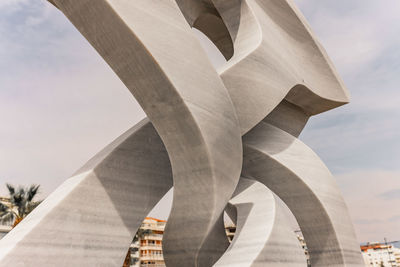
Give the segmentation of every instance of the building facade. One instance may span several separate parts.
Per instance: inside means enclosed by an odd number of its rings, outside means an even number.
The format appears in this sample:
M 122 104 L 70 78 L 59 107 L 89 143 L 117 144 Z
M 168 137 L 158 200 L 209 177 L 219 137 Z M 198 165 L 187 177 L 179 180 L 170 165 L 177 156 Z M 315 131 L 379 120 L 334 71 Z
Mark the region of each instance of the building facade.
M 365 264 L 370 267 L 400 267 L 396 261 L 395 251 L 397 250 L 393 246 L 389 244 L 375 243 L 368 243 L 365 245 L 361 246 L 361 249 Z
M 400 267 L 400 249 L 395 247 L 393 247 L 393 253 L 397 266 Z
M 296 235 L 296 236 L 300 243 L 302 248 L 303 248 L 304 252 L 306 256 L 307 263 L 307 267 L 309 267 L 311 266 L 310 257 L 306 243 L 303 235 L 300 229 L 294 231 Z
M 131 266 L 140 267 L 165 267 L 162 250 L 162 239 L 166 221 L 153 218 L 146 218 L 143 222 L 141 227 L 135 237 L 130 247 L 130 257 L 129 261 Z M 0 224 L 0 239 L 2 239 L 13 227 L 7 223 L 8 224 Z
M 131 245 L 130 250 L 131 262 L 131 266 L 144 267 L 164 267 L 166 266 L 164 261 L 162 247 L 162 240 L 166 221 L 153 218 L 147 217 L 143 222 Z
M 225 226 L 225 231 L 228 239 L 230 243 L 232 242 L 236 231 L 236 226 L 232 224 L 228 224 L 230 225 Z

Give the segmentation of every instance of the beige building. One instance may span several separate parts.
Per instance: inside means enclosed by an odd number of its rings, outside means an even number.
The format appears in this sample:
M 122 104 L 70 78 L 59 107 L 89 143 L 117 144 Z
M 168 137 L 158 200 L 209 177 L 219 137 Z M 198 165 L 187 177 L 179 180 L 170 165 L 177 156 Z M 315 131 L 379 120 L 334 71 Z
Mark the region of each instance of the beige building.
M 397 266 L 400 267 L 400 248 L 393 247 L 393 253 Z
M 146 218 L 143 223 L 137 234 L 130 247 L 130 266 L 145 267 L 165 267 L 162 250 L 162 239 L 166 221 L 156 219 L 152 218 Z M 9 225 L 0 224 L 0 240 L 13 228 Z
M 310 257 L 306 243 L 302 233 L 300 229 L 294 231 L 303 249 L 306 256 L 307 264 L 308 267 L 312 266 L 311 265 L 310 261 Z
M 228 224 L 230 225 L 225 226 L 225 231 L 228 238 L 229 242 L 232 242 L 233 239 L 236 231 L 236 226 L 232 224 Z
M 397 249 L 392 246 L 388 244 L 384 244 L 376 242 L 377 243 L 368 243 L 365 245 L 361 246 L 362 253 L 366 266 L 373 267 L 400 267 L 396 261 L 395 250 L 397 254 Z
M 1 202 L 6 205 L 10 206 L 11 205 L 10 198 L 6 197 L 0 197 L 0 202 Z
M 162 249 L 162 240 L 166 221 L 148 217 L 143 222 L 136 236 L 131 245 L 131 266 L 150 267 L 165 267 Z
M 165 267 L 162 250 L 162 239 L 166 222 L 166 221 L 153 218 L 147 217 L 143 222 L 137 234 L 130 247 L 130 266 L 147 267 Z M 2 222 L 0 225 L 0 240 L 12 229 L 12 222 Z M 11 204 L 9 198 L 4 197 L 0 197 L 0 202 L 6 205 L 10 206 Z

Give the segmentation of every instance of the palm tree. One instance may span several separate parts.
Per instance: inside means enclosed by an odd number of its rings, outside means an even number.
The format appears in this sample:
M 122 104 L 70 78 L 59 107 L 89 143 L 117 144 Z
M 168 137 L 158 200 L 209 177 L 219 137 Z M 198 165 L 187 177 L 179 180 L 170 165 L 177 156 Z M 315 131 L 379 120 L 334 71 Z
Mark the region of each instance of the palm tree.
M 20 186 L 16 189 L 13 185 L 7 184 L 6 185 L 9 192 L 10 203 L 9 205 L 0 202 L 0 222 L 13 222 L 13 228 L 35 208 L 41 203 L 33 201 L 34 197 L 37 195 L 40 185 L 32 185 L 26 188 Z

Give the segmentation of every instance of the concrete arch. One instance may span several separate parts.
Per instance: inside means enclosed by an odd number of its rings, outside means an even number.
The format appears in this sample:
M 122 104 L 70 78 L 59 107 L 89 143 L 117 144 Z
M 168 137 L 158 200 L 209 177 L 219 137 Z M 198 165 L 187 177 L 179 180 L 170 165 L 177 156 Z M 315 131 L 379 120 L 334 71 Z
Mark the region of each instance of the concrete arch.
M 348 94 L 327 56 L 291 0 L 134 0 L 51 0 L 52 4 L 61 10 L 111 67 L 142 106 L 149 119 L 137 125 L 100 153 L 66 182 L 4 239 L 0 243 L 0 266 L 15 264 L 22 252 L 31 249 L 26 255 L 49 253 L 28 263 L 33 266 L 53 266 L 57 255 L 62 255 L 64 266 L 101 266 L 103 262 L 116 267 L 125 254 L 126 247 L 143 218 L 173 183 L 174 189 L 173 205 L 164 236 L 164 256 L 168 266 L 211 266 L 221 255 L 227 246 L 221 236 L 223 211 L 235 190 L 234 201 L 252 188 L 238 187 L 240 175 L 262 182 L 286 202 L 299 222 L 309 247 L 313 266 L 361 266 L 361 259 L 351 222 L 344 202 L 330 173 L 318 157 L 305 145 L 296 139 L 305 125 L 309 117 L 347 103 Z M 193 26 L 198 28 L 215 43 L 229 61 L 219 74 L 215 71 L 191 30 Z M 247 195 L 251 205 L 237 201 L 240 232 L 244 233 L 249 230 L 244 224 L 253 220 L 252 213 L 261 204 Z M 103 202 L 104 206 L 84 203 L 88 196 Z M 109 238 L 108 233 L 111 224 L 119 229 L 115 236 Z M 103 211 L 104 207 L 113 212 L 109 220 Z M 108 253 L 101 242 L 110 240 Z M 235 248 L 241 243 L 239 233 Z
M 278 1 L 268 0 L 234 0 L 230 1 L 218 0 L 212 0 L 215 7 L 234 39 L 234 55 L 219 73 L 230 95 L 235 106 L 241 128 L 243 134 L 247 132 L 272 111 L 285 97 L 290 101 L 294 100 L 296 88 L 301 85 L 326 101 L 317 103 L 317 108 L 321 112 L 347 103 L 349 98 L 347 91 L 325 52 L 316 40 L 304 19 L 291 0 Z M 292 94 L 288 94 L 291 90 Z
M 147 215 L 172 186 L 172 173 L 168 154 L 160 138 L 151 123 L 146 119 L 136 125 L 122 135 L 100 152 L 71 177 L 68 179 L 4 238 L 0 242 L 0 266 L 66 266 L 121 266 L 124 260 L 131 241 Z
M 363 266 L 358 246 L 350 217 L 344 201 L 330 172 L 314 152 L 304 144 L 293 136 L 280 129 L 265 122 L 262 122 L 243 137 L 244 147 L 244 159 L 242 176 L 254 179 L 264 184 L 281 198 L 285 202 L 296 218 L 304 235 L 305 240 L 309 249 L 311 263 L 313 267 L 324 266 Z
M 229 95 L 221 80 L 192 32 L 179 8 L 174 0 L 159 1 L 151 0 L 126 1 L 122 0 L 53 0 L 54 4 L 59 8 L 106 61 L 135 97 L 142 107 L 163 141 L 170 157 L 174 182 L 174 190 L 173 205 L 165 232 L 164 250 L 166 262 L 173 266 L 196 266 L 199 252 L 207 236 L 220 216 L 239 180 L 242 158 L 241 134 L 235 110 Z M 185 258 L 174 256 L 185 250 Z M 191 234 L 190 238 L 176 238 L 185 234 Z
M 306 260 L 304 252 L 288 223 L 283 208 L 271 191 L 260 183 L 242 177 L 239 184 L 239 188 L 230 202 L 236 210 L 237 217 L 236 224 L 236 233 L 231 245 L 226 252 L 218 261 L 214 266 L 217 267 L 233 267 L 260 266 L 306 267 Z M 240 185 L 244 186 L 240 190 Z

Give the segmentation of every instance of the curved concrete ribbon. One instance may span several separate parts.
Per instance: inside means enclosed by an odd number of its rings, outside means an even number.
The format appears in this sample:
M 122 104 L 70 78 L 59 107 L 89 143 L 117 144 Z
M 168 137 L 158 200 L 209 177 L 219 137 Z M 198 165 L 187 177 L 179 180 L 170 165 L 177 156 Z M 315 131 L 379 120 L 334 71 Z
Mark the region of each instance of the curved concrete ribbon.
M 233 200 L 236 204 L 239 232 L 234 243 L 218 264 L 229 262 L 228 255 L 243 248 L 243 237 L 254 234 L 248 225 L 253 224 L 257 209 L 271 205 L 271 210 L 260 211 L 259 215 L 268 216 L 272 224 L 256 226 L 269 235 L 259 236 L 257 256 L 246 263 L 281 264 L 275 256 L 281 257 L 280 253 L 266 254 L 262 248 L 271 251 L 275 232 L 279 236 L 287 236 L 279 207 L 272 201 L 263 203 L 260 199 L 271 199 L 271 193 L 261 194 L 260 185 L 238 186 L 240 174 L 262 182 L 285 201 L 299 222 L 309 249 L 313 267 L 332 266 L 362 266 L 362 261 L 347 209 L 330 172 L 312 150 L 296 139 L 310 117 L 348 102 L 348 94 L 322 47 L 318 43 L 304 19 L 291 0 L 49 0 L 59 8 L 105 60 L 124 83 L 142 107 L 150 120 L 141 122 L 106 148 L 59 188 L 0 242 L 0 266 L 17 265 L 22 258 L 23 265 L 29 257 L 29 266 L 117 266 L 121 264 L 131 240 L 144 217 L 174 183 L 173 204 L 163 240 L 164 256 L 167 266 L 209 266 L 215 263 L 228 246 L 223 234 L 223 210 L 237 187 Z M 212 40 L 228 61 L 218 76 L 189 26 L 198 28 Z
M 226 267 L 267 266 L 276 267 L 280 266 L 285 267 L 306 267 L 306 260 L 304 251 L 287 221 L 286 215 L 282 205 L 276 198 L 269 189 L 260 183 L 250 180 L 241 178 L 239 184 L 249 184 L 244 190 L 231 199 L 230 203 L 236 207 L 237 217 L 236 226 L 237 226 L 235 235 L 230 247 L 214 266 L 219 267 L 225 266 Z
M 0 266 L 31 266 L 35 267 L 66 266 L 121 266 L 125 258 L 128 249 L 133 238 L 144 219 L 151 210 L 172 186 L 172 175 L 170 163 L 165 147 L 154 128 L 148 120 L 144 120 L 129 130 L 99 153 L 48 197 L 32 212 L 8 234 L 0 242 Z
M 202 32 L 211 40 L 224 56 L 227 61 L 233 56 L 234 50 L 233 43 L 229 32 L 224 22 L 215 7 L 211 0 L 176 0 L 177 3 L 188 23 L 192 27 L 196 28 Z
M 335 266 L 363 266 L 362 260 L 351 220 L 346 206 L 333 177 L 324 164 L 312 150 L 293 136 L 280 129 L 265 122 L 262 122 L 243 137 L 244 150 L 243 176 L 257 180 L 264 184 L 282 199 L 287 205 L 296 218 L 302 231 L 309 250 L 312 267 Z
M 174 183 L 173 205 L 164 236 L 164 251 L 167 264 L 173 266 L 197 266 L 198 256 L 207 236 L 220 216 L 239 180 L 242 160 L 242 150 L 240 130 L 234 107 L 228 93 L 221 80 L 184 18 L 175 1 L 171 0 L 137 0 L 133 1 L 121 0 L 53 0 L 54 4 L 59 8 L 105 60 L 133 94 L 142 107 L 159 134 L 165 145 L 171 161 Z M 185 257 L 174 257 L 183 250 Z M 190 234 L 190 238 L 182 238 Z
M 339 106 L 348 103 L 349 97 L 348 93 L 322 46 L 318 43 L 306 21 L 291 0 L 233 0 L 229 1 L 221 0 L 177 0 L 180 6 L 190 25 L 197 28 L 210 38 L 229 61 L 219 73 L 230 95 L 235 107 L 243 135 L 255 126 L 275 108 L 284 98 L 293 103 L 311 111 L 311 115 L 317 114 Z M 304 98 L 299 92 L 298 87 L 304 87 L 320 97 L 311 99 Z M 214 33 L 218 26 L 219 34 Z M 204 18 L 211 18 L 206 23 Z M 233 54 L 230 52 L 233 45 Z M 200 21 L 197 26 L 195 21 Z
M 305 103 L 308 109 L 313 109 L 313 115 L 344 104 L 348 102 L 348 93 L 324 50 L 316 40 L 306 22 L 291 0 L 234 0 L 230 1 L 218 0 L 211 0 L 214 4 L 232 37 L 234 49 L 234 54 L 220 74 L 230 94 L 238 115 L 243 134 L 252 128 L 269 113 L 285 98 L 289 101 L 299 105 L 297 94 L 293 89 L 297 86 L 304 86 L 326 101 L 320 102 Z M 293 94 L 288 94 L 291 90 Z

